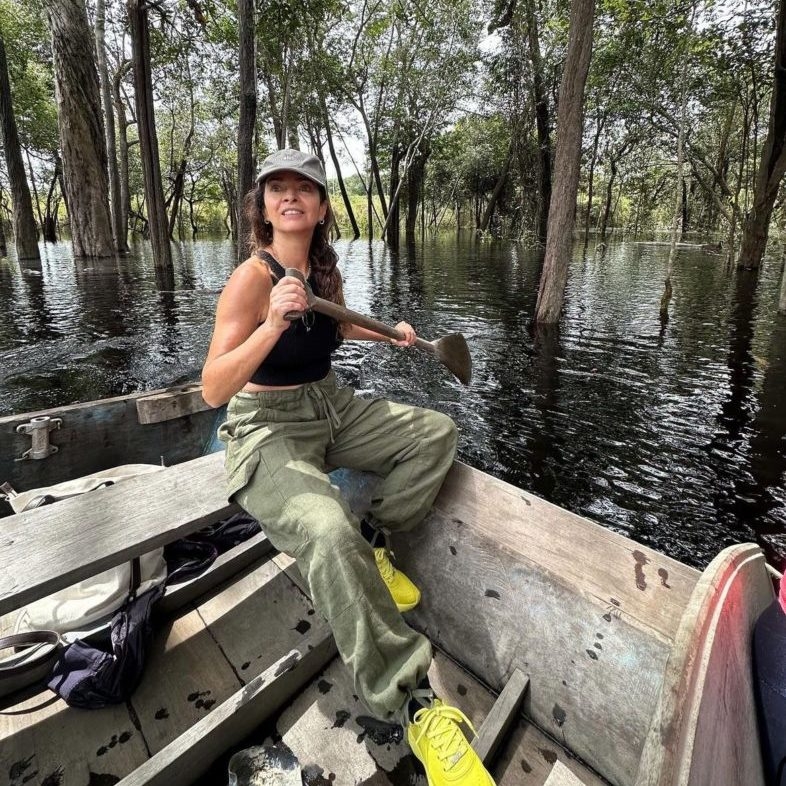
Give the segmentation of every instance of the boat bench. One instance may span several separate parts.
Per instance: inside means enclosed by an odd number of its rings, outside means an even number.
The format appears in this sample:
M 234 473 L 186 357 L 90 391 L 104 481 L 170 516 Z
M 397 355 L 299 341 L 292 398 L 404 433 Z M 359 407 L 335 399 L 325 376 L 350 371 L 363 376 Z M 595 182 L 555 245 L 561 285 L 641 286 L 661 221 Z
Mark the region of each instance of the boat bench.
M 220 452 L 168 467 L 160 471 L 128 479 L 119 484 L 5 518 L 0 523 L 0 616 L 91 576 L 190 534 L 235 512 L 239 508 L 226 500 L 223 464 L 224 453 Z

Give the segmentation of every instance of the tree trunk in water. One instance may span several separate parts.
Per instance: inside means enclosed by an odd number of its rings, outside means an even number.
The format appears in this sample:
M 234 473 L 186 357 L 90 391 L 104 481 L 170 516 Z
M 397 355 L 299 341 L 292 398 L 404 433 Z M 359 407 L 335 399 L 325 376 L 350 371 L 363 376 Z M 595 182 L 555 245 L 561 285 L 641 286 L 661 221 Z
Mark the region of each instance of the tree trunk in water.
M 124 253 L 128 252 L 127 235 L 127 224 L 123 219 L 120 192 L 120 177 L 118 169 L 114 115 L 111 97 L 111 90 L 105 50 L 105 0 L 97 0 L 95 28 L 96 48 L 101 97 L 104 114 L 107 157 L 108 163 L 110 208 L 115 247 L 118 252 Z
M 229 171 L 222 169 L 221 174 L 221 184 L 227 206 L 227 213 L 229 221 L 229 230 L 230 236 L 233 242 L 238 243 L 238 238 L 237 222 L 238 214 L 237 205 L 238 201 L 235 187 L 235 183 Z
M 33 212 L 30 192 L 26 176 L 11 97 L 10 85 L 4 43 L 0 36 L 0 136 L 2 140 L 9 179 L 9 186 L 13 207 L 13 230 L 18 259 L 40 259 L 38 244 L 38 231 Z
M 755 270 L 759 267 L 766 248 L 770 219 L 781 181 L 786 170 L 786 0 L 781 0 L 778 8 L 775 55 L 774 81 L 770 107 L 769 129 L 762 150 L 760 164 L 757 172 L 752 207 L 744 222 L 740 251 L 737 261 L 737 266 Z
M 383 229 L 383 237 L 392 248 L 397 248 L 399 244 L 399 236 L 400 212 L 399 201 L 393 197 L 401 187 L 400 182 L 400 173 L 401 153 L 398 141 L 396 141 L 393 146 L 391 153 L 390 187 L 391 201 L 388 208 L 385 225 Z
M 589 232 L 591 220 L 591 216 L 594 194 L 594 174 L 597 158 L 600 134 L 601 134 L 602 126 L 600 115 L 597 120 L 592 149 L 588 173 L 588 192 L 587 203 L 585 212 L 584 233 L 584 248 L 586 252 L 589 241 Z
M 783 264 L 779 299 L 778 312 L 782 314 L 786 314 L 786 264 Z
M 159 153 L 154 113 L 147 5 L 144 0 L 128 0 L 127 5 L 132 42 L 135 101 L 146 200 L 148 207 L 148 227 L 155 266 L 170 267 L 172 263 L 168 224 L 161 179 Z
M 532 78 L 533 100 L 535 109 L 538 146 L 538 172 L 539 196 L 537 225 L 538 229 L 538 243 L 546 244 L 552 187 L 551 170 L 551 142 L 549 124 L 549 110 L 547 93 L 544 80 L 542 59 L 539 46 L 539 39 L 536 16 L 531 1 L 527 3 L 527 24 L 528 40 L 533 70 Z
M 381 207 L 383 220 L 387 219 L 388 209 L 384 191 L 376 149 L 376 137 L 371 128 L 365 109 L 361 103 L 358 106 L 366 131 L 368 142 L 368 153 L 370 170 L 370 174 L 376 187 Z M 369 188 L 369 194 L 374 189 Z M 370 225 L 370 235 L 371 233 L 371 223 Z
M 687 77 L 687 67 L 683 71 L 683 84 L 680 115 L 677 145 L 677 182 L 675 188 L 675 197 L 670 246 L 664 290 L 660 303 L 660 318 L 663 328 L 668 320 L 668 309 L 672 293 L 672 287 L 671 278 L 674 260 L 676 256 L 676 246 L 680 233 L 682 201 L 684 150 L 687 98 L 687 91 L 685 85 Z
M 502 172 L 497 182 L 481 219 L 478 229 L 482 232 L 487 231 L 492 216 L 497 203 L 503 191 L 507 179 L 514 154 L 515 146 L 515 141 L 511 139 L 508 155 L 504 164 Z
M 53 199 L 54 191 L 58 181 L 62 164 L 59 153 L 55 152 L 55 169 L 46 202 L 46 211 L 43 226 L 43 237 L 44 241 L 53 243 L 57 242 L 56 231 L 56 206 L 53 206 Z
M 536 321 L 540 323 L 555 323 L 559 321 L 570 262 L 581 156 L 584 91 L 592 50 L 592 32 L 595 4 L 594 0 L 572 0 L 569 39 L 559 95 L 557 128 L 559 132 L 557 144 L 554 183 L 549 210 L 548 229 L 545 255 L 536 308 Z
M 427 147 L 424 143 L 424 150 L 419 150 L 416 154 L 411 166 L 407 172 L 407 195 L 408 199 L 405 232 L 407 240 L 414 240 L 416 233 L 418 209 L 422 194 L 426 163 L 429 155 Z
M 353 230 L 353 239 L 360 238 L 360 232 L 348 193 L 343 178 L 334 145 L 327 106 L 325 99 L 322 96 L 322 108 L 328 146 L 330 156 L 334 166 L 339 187 L 348 217 Z
M 43 215 L 41 209 L 41 203 L 36 185 L 35 175 L 29 150 L 25 150 L 26 155 L 29 175 L 30 177 L 30 185 L 32 186 L 33 194 L 33 205 L 35 208 L 38 215 L 38 222 L 41 227 L 43 224 Z
M 172 195 L 170 202 L 171 207 L 168 224 L 169 239 L 174 240 L 174 233 L 183 197 L 184 189 L 185 174 L 187 165 L 187 161 L 184 157 L 180 162 L 175 178 Z
M 98 78 L 94 57 L 94 44 L 83 0 L 52 0 L 45 6 L 52 38 L 52 49 L 58 105 L 58 123 L 74 257 L 105 257 L 114 255 L 108 197 L 106 141 L 102 119 Z
M 680 239 L 681 241 L 686 231 L 689 231 L 689 215 L 688 200 L 687 185 L 684 177 L 682 178 L 681 193 L 682 197 L 681 202 L 681 209 L 682 215 L 680 229 Z
M 368 183 L 366 187 L 367 209 L 368 237 L 372 241 L 374 234 L 374 229 L 373 222 L 374 218 L 373 195 L 373 188 L 371 176 L 371 172 L 369 172 Z
M 236 219 L 237 245 L 237 263 L 243 262 L 247 255 L 250 226 L 244 214 L 243 205 L 246 194 L 251 190 L 254 182 L 254 159 L 253 152 L 254 130 L 256 121 L 257 105 L 254 27 L 255 23 L 254 0 L 238 0 L 239 42 L 240 100 L 240 112 L 238 130 L 238 154 Z
M 605 244 L 608 222 L 611 212 L 611 206 L 613 195 L 613 186 L 616 178 L 617 170 L 617 161 L 613 156 L 610 160 L 610 176 L 607 184 L 605 204 L 599 231 L 599 244 Z
M 183 154 L 175 176 L 170 203 L 171 207 L 168 226 L 170 239 L 174 240 L 175 227 L 178 222 L 178 217 L 182 217 L 180 213 L 185 189 L 185 178 L 190 150 L 195 128 L 193 88 L 190 92 L 191 124 L 183 145 Z M 179 235 L 182 239 L 182 222 Z
M 117 122 L 117 128 L 119 171 L 119 231 L 121 236 L 127 239 L 130 208 L 129 161 L 127 132 L 128 124 L 125 106 L 121 89 L 121 83 L 124 75 L 130 67 L 130 62 L 125 60 L 113 77 L 113 101 Z

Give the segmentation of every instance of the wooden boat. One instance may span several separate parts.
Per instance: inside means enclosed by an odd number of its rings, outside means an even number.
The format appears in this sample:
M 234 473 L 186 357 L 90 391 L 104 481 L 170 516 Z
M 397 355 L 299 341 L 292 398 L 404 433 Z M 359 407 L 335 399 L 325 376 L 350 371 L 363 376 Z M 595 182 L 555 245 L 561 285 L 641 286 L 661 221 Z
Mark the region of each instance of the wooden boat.
M 430 637 L 437 651 L 431 677 L 438 691 L 469 714 L 494 760 L 489 765 L 499 785 L 756 786 L 763 783 L 750 673 L 750 638 L 755 619 L 774 597 L 764 558 L 756 544 L 727 547 L 702 573 L 457 461 L 426 522 L 408 537 L 394 542 L 398 564 L 423 588 L 423 602 L 407 619 Z M 91 712 L 69 708 L 44 690 L 6 696 L 0 718 L 0 783 L 54 786 L 226 783 L 226 750 L 271 739 L 292 749 L 311 784 L 417 784 L 419 768 L 393 729 L 368 718 L 338 657 L 327 626 L 314 611 L 292 561 L 272 549 L 263 536 L 237 549 L 168 604 L 166 622 L 158 626 L 143 681 L 128 704 Z M 0 419 L 0 476 L 20 491 L 122 463 L 165 461 L 167 469 L 45 507 L 0 519 L 0 615 L 199 528 L 232 512 L 223 495 L 222 456 L 212 438 L 218 413 L 204 407 L 196 387 L 130 396 Z M 61 422 L 48 436 L 57 450 L 44 460 L 14 461 L 32 446 L 24 425 L 44 416 Z M 375 479 L 348 475 L 338 478 L 355 507 L 361 510 Z M 511 684 L 528 686 L 505 737 L 504 700 Z

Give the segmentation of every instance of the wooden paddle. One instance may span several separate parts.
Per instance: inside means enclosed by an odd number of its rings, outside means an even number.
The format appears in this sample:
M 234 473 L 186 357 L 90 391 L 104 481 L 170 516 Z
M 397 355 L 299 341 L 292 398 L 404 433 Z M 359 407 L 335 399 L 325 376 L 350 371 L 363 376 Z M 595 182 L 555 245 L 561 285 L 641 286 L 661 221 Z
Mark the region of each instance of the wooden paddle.
M 453 333 L 432 341 L 416 338 L 415 346 L 432 354 L 465 385 L 470 385 L 472 370 L 472 361 L 466 341 L 461 333 Z M 297 278 L 305 285 L 308 305 L 311 310 L 327 315 L 341 322 L 347 322 L 373 331 L 392 339 L 403 340 L 405 335 L 389 325 L 314 295 L 301 272 L 293 268 L 286 268 L 286 275 Z M 287 319 L 298 319 L 300 314 L 287 314 Z

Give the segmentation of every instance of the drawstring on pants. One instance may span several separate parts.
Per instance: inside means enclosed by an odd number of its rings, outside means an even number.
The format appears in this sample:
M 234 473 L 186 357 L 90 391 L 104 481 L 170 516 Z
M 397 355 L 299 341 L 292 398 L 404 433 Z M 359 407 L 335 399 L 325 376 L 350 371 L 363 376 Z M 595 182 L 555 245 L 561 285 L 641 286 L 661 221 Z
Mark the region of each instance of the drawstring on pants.
M 334 428 L 337 429 L 341 426 L 341 421 L 330 398 L 326 395 L 322 388 L 316 385 L 308 385 L 306 388 L 306 394 L 312 399 L 319 414 L 328 421 L 331 443 L 334 439 Z

